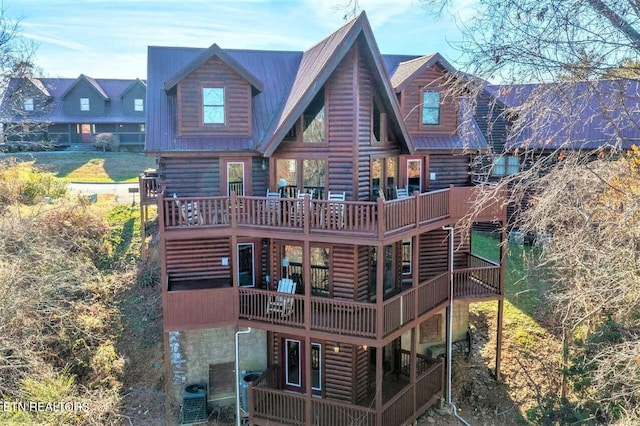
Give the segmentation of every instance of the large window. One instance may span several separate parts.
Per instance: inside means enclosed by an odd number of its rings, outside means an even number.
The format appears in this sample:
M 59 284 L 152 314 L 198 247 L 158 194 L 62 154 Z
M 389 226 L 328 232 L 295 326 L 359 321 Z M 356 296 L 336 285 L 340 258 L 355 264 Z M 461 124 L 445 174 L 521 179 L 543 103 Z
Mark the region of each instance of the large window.
M 515 174 L 520 171 L 520 164 L 518 156 L 501 156 L 494 158 L 493 162 L 492 175 L 495 176 L 503 176 Z
M 435 125 L 439 124 L 440 120 L 440 93 L 432 91 L 424 91 L 423 94 L 422 119 L 422 124 L 427 125 Z
M 134 111 L 135 111 L 139 112 L 144 111 L 144 100 L 140 98 L 136 98 L 135 100 L 134 98 Z
M 309 106 L 303 115 L 303 136 L 302 141 L 305 143 L 319 143 L 325 141 L 325 119 L 324 96 L 324 89 L 321 89 Z
M 80 110 L 83 111 L 90 111 L 90 102 L 89 98 L 80 98 Z
M 381 195 L 388 199 L 393 199 L 395 195 L 397 170 L 397 157 L 390 157 L 388 158 L 373 158 L 371 161 L 371 180 L 372 200 L 376 200 Z
M 225 95 L 224 88 L 219 87 L 202 88 L 203 116 L 203 124 L 225 124 Z
M 307 160 L 285 159 L 278 159 L 276 162 L 276 180 L 277 188 L 284 196 L 291 197 L 297 197 L 297 191 L 312 193 L 314 199 L 324 199 L 325 174 L 326 160 Z
M 33 98 L 29 98 L 24 101 L 24 110 L 27 111 L 34 111 L 34 100 Z

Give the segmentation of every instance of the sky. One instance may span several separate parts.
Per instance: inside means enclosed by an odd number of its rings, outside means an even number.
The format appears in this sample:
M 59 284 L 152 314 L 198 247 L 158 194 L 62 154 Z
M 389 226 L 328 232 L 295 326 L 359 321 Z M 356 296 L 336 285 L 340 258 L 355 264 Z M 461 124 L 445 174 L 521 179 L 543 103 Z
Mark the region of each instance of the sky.
M 21 36 L 37 44 L 36 63 L 43 71 L 43 76 L 75 78 L 82 73 L 95 78 L 146 78 L 146 58 L 147 46 L 178 46 L 207 48 L 215 42 L 224 49 L 305 50 L 324 38 L 344 24 L 344 11 L 337 10 L 336 5 L 345 4 L 349 0 L 2 0 L 6 15 L 20 20 Z M 366 11 L 381 53 L 411 54 L 420 55 L 439 52 L 455 66 L 460 55 L 452 45 L 461 38 L 457 25 L 451 18 L 435 19 L 428 14 L 420 0 L 358 0 L 359 6 Z M 473 16 L 473 0 L 461 0 L 456 4 L 463 16 Z

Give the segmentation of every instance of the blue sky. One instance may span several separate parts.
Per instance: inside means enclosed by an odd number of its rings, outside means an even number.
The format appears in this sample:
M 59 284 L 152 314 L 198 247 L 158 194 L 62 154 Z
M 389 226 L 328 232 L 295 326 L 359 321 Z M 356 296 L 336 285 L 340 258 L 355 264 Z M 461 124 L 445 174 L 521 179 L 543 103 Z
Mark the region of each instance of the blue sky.
M 206 48 L 215 42 L 223 48 L 243 48 L 281 50 L 305 50 L 344 24 L 343 13 L 336 10 L 336 4 L 345 4 L 347 0 L 75 0 L 3 0 L 7 15 L 21 19 L 22 36 L 38 43 L 36 62 L 49 77 L 76 77 L 81 73 L 97 78 L 146 78 L 146 46 L 185 46 Z M 436 20 L 428 15 L 419 0 L 359 0 L 360 7 L 365 9 L 382 53 L 421 54 L 440 52 L 455 66 L 459 53 L 449 45 L 461 39 L 456 24 L 450 19 Z M 457 6 L 465 16 L 472 16 L 472 0 L 463 0 Z

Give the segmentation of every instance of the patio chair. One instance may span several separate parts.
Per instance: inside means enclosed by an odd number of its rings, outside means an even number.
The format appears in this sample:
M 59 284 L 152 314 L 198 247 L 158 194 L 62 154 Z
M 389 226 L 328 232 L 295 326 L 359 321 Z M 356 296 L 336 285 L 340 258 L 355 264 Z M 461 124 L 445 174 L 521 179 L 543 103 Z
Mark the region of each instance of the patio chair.
M 266 313 L 278 313 L 284 317 L 288 316 L 293 312 L 294 304 L 294 299 L 283 295 L 288 294 L 295 294 L 296 284 L 292 279 L 284 278 L 279 281 L 277 291 L 278 295 L 271 297 L 267 304 Z
M 267 189 L 266 196 L 268 199 L 266 203 L 266 211 L 268 216 L 267 223 L 270 225 L 279 225 L 282 213 L 281 208 L 282 208 L 280 200 L 281 196 L 279 192 L 274 192 Z
M 342 227 L 344 224 L 344 212 L 345 206 L 344 202 L 346 198 L 346 195 L 344 191 L 328 191 L 328 201 L 339 201 L 342 203 L 330 203 L 328 207 L 329 207 L 329 223 L 333 222 L 338 227 Z
M 396 191 L 396 197 L 397 199 L 401 199 L 408 198 L 409 196 L 408 189 L 406 188 L 397 188 Z
M 176 193 L 173 193 L 174 202 L 180 211 L 181 219 L 180 225 L 196 225 L 202 223 L 202 219 L 199 214 L 198 210 L 198 206 L 197 202 L 191 201 L 181 201 L 177 199 L 178 197 Z

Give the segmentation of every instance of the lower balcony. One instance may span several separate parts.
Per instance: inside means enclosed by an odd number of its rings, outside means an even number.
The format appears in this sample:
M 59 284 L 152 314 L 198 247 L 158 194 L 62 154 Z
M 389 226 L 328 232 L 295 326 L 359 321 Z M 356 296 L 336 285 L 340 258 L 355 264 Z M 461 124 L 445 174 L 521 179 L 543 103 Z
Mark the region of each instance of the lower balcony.
M 371 385 L 370 394 L 357 405 L 316 395 L 308 397 L 304 394 L 284 390 L 282 384 L 282 372 L 279 367 L 273 366 L 251 384 L 248 390 L 249 408 L 249 422 L 253 425 L 265 425 L 269 424 L 339 426 L 360 425 L 375 425 L 379 423 L 385 426 L 395 426 L 412 421 L 434 404 L 444 395 L 444 360 L 430 361 L 418 357 L 416 380 L 412 384 L 407 373 L 408 368 L 403 368 L 404 373 L 385 376 L 382 383 L 382 406 L 376 407 L 375 401 L 376 387 Z
M 253 288 L 239 288 L 240 300 L 238 311 L 239 319 L 281 325 L 300 329 L 305 328 L 305 320 L 311 320 L 310 328 L 314 331 L 372 339 L 382 339 L 401 329 L 411 322 L 435 310 L 440 309 L 448 302 L 450 289 L 449 272 L 444 272 L 421 283 L 416 287 L 410 287 L 379 304 L 312 296 L 307 299 L 306 295 L 294 294 L 285 294 Z M 500 266 L 485 259 L 469 254 L 466 268 L 458 269 L 453 271 L 454 299 L 479 299 L 498 298 L 502 293 L 500 281 Z M 310 319 L 305 317 L 305 309 L 311 310 Z M 275 302 L 278 309 L 271 309 Z M 279 309 L 281 304 L 287 306 L 283 309 Z

